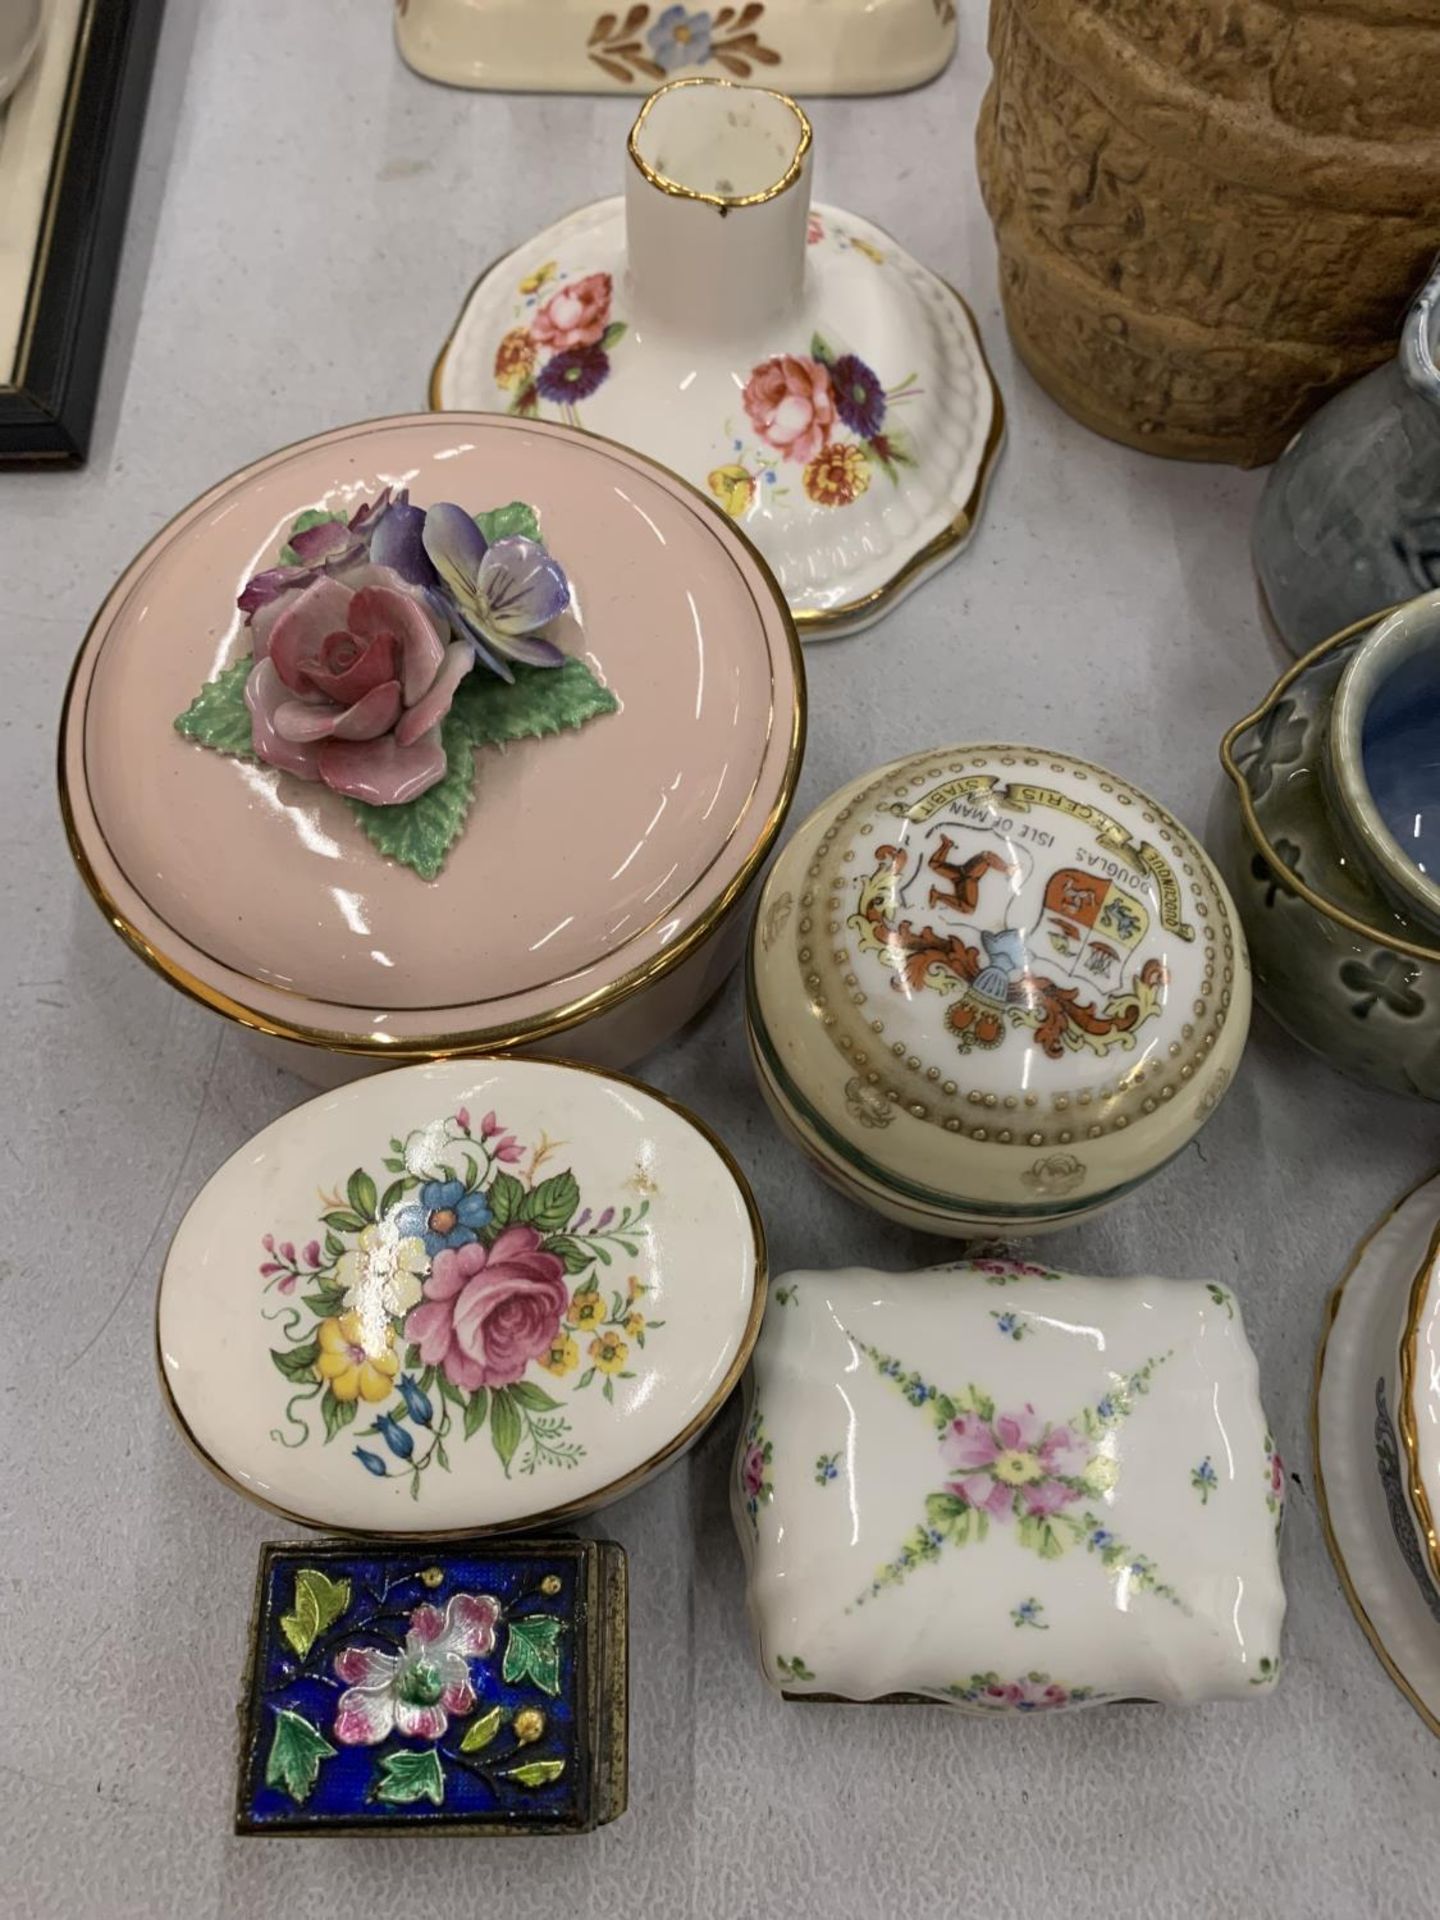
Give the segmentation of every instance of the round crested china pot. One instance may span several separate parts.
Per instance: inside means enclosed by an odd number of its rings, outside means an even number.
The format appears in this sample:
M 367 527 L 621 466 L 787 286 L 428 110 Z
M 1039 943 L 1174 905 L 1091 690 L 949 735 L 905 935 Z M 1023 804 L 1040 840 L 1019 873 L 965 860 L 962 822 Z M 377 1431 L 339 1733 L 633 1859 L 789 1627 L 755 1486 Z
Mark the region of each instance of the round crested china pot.
M 803 745 L 803 673 L 792 624 L 772 578 L 747 541 L 683 484 L 642 457 L 555 424 L 427 413 L 343 429 L 271 455 L 214 488 L 167 527 L 127 570 L 92 625 L 72 677 L 62 728 L 61 788 L 72 850 L 98 904 L 131 946 L 184 992 L 283 1045 L 292 1068 L 323 1083 L 383 1064 L 469 1051 L 547 1048 L 613 1065 L 630 1062 L 675 1030 L 716 991 L 743 944 L 742 902 L 788 810 Z M 332 663 L 354 659 L 368 599 L 325 576 L 299 592 L 314 542 L 364 543 L 389 498 L 369 560 L 402 517 L 399 488 L 430 531 L 438 503 L 475 540 L 468 514 L 490 509 L 491 532 L 537 521 L 547 551 L 569 576 L 569 607 L 537 639 L 499 640 L 518 649 L 512 684 L 474 666 L 434 738 L 448 744 L 463 704 L 478 745 L 416 802 L 418 853 L 398 823 L 411 809 L 365 805 L 326 783 L 350 772 L 356 712 L 292 700 L 272 721 L 306 737 L 299 747 L 264 736 L 283 766 L 254 757 L 267 698 L 254 696 L 267 622 L 293 599 L 340 596 L 320 653 Z M 485 619 L 483 571 L 457 578 L 464 619 Z M 421 722 L 472 650 L 452 639 Z M 381 777 L 422 749 L 379 740 Z M 522 663 L 535 649 L 564 663 L 555 678 Z M 247 623 L 236 602 L 284 588 Z M 380 569 L 368 563 L 340 578 L 371 585 Z M 526 546 L 498 540 L 485 562 Z
M 747 978 L 747 1023 L 757 1078 L 777 1120 L 822 1174 L 851 1197 L 918 1230 L 955 1236 L 1045 1230 L 1075 1221 L 1118 1199 L 1178 1153 L 1213 1111 L 1239 1065 L 1251 1000 L 1245 953 L 1227 891 L 1196 841 L 1161 806 L 1105 770 L 1040 747 L 962 745 L 934 749 L 869 773 L 839 791 L 801 826 L 768 874 L 752 929 Z
M 625 195 L 584 208 L 532 239 L 480 277 L 433 372 L 433 407 L 502 407 L 517 415 L 567 419 L 641 448 L 701 487 L 749 533 L 773 566 L 804 639 L 860 630 L 957 553 L 972 533 L 1003 430 L 1003 412 L 969 310 L 949 287 L 858 216 L 810 204 L 811 126 L 793 100 L 761 89 L 697 79 L 665 86 L 645 103 L 630 135 Z
M 1347 1074 L 1392 1090 L 1440 1100 L 1440 731 L 1440 593 L 1431 593 L 1376 622 L 1362 621 L 1324 642 L 1281 677 L 1259 708 L 1227 733 L 1220 755 L 1230 782 L 1217 809 L 1214 844 L 1237 901 L 1251 952 L 1258 998 L 1290 1032 Z
M 1314 1417 L 1316 1484 L 1328 1544 L 1347 1597 L 1380 1660 L 1432 1731 L 1440 1736 L 1440 1352 L 1440 1175 L 1433 1175 L 1406 1195 L 1363 1239 L 1334 1295 L 1316 1374 Z
M 956 9 L 951 0 L 739 0 L 739 4 L 702 8 L 662 0 L 605 7 L 587 0 L 460 0 L 396 0 L 396 38 L 401 54 L 416 72 L 451 85 L 508 90 L 599 93 L 646 92 L 657 82 L 680 72 L 772 77 L 796 92 L 863 94 L 914 87 L 938 74 L 950 59 L 956 40 Z
M 785 1274 L 755 1350 L 732 1489 L 733 1515 L 748 1567 L 748 1597 L 765 1677 L 787 1696 L 867 1700 L 928 1699 L 982 1714 L 1058 1709 L 1129 1700 L 1264 1699 L 1278 1680 L 1285 1596 L 1277 1562 L 1285 1479 L 1260 1399 L 1258 1371 L 1233 1293 L 1216 1282 L 1093 1278 L 1003 1259 L 900 1275 L 859 1269 Z
M 1435 506 L 1440 487 L 1440 267 L 1439 262 L 1406 318 L 1398 355 L 1330 400 L 1295 436 L 1272 468 L 1256 514 L 1253 536 L 1255 562 L 1274 623 L 1293 652 L 1304 653 L 1336 629 L 1440 584 L 1440 519 Z
M 157 1305 L 158 1360 L 171 1413 L 205 1462 L 236 1489 L 296 1521 L 349 1533 L 459 1535 L 558 1520 L 615 1499 L 677 1456 L 707 1428 L 737 1382 L 759 1327 L 765 1292 L 764 1234 L 746 1182 L 723 1145 L 691 1114 L 640 1084 L 571 1064 L 525 1060 L 450 1061 L 371 1077 L 300 1107 L 261 1132 L 215 1174 L 187 1211 L 166 1258 Z

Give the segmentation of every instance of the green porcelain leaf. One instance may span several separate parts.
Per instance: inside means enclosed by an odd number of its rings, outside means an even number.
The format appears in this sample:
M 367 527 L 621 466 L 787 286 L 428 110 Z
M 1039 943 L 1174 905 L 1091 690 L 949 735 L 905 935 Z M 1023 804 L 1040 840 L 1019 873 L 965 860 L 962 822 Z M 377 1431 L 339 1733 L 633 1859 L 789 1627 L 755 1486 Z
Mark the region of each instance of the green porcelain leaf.
M 499 1730 L 502 1720 L 502 1709 L 496 1707 L 472 1722 L 466 1731 L 460 1743 L 460 1752 L 467 1753 L 482 1750 L 492 1742 Z
M 482 1386 L 473 1393 L 465 1406 L 463 1418 L 463 1428 L 466 1439 L 471 1438 L 483 1425 L 487 1415 L 489 1396 L 488 1389 Z
M 566 1763 L 562 1758 L 529 1762 L 517 1768 L 508 1770 L 505 1777 L 513 1779 L 523 1785 L 533 1787 L 552 1783 L 563 1775 Z
M 466 677 L 456 694 L 451 716 L 463 725 L 473 747 L 496 745 L 524 738 L 537 738 L 582 726 L 592 719 L 618 710 L 617 698 L 599 682 L 584 661 L 570 657 L 561 668 L 539 668 L 516 664 L 513 686 L 479 670 Z
M 318 1569 L 302 1568 L 296 1573 L 294 1602 L 291 1611 L 281 1617 L 279 1624 L 282 1633 L 294 1652 L 302 1658 L 307 1655 L 318 1636 L 343 1615 L 350 1605 L 351 1585 L 348 1579 L 332 1580 Z
M 416 872 L 424 880 L 433 881 L 443 868 L 448 851 L 464 827 L 475 793 L 475 762 L 465 727 L 452 710 L 443 727 L 442 738 L 447 757 L 447 771 L 441 782 L 405 805 L 382 807 L 352 799 L 347 802 L 362 829 L 379 852 Z
M 244 698 L 244 690 L 253 662 L 247 655 L 225 669 L 213 680 L 204 685 L 192 703 L 173 723 L 178 732 L 212 749 L 238 757 L 253 760 L 251 717 Z
M 381 1755 L 380 1774 L 372 1791 L 376 1799 L 394 1804 L 404 1804 L 426 1799 L 438 1806 L 444 1803 L 445 1777 L 438 1753 L 431 1747 L 421 1750 L 400 1750 Z
M 539 1387 L 526 1380 L 521 1380 L 512 1384 L 508 1390 L 510 1397 L 521 1407 L 530 1412 L 543 1412 L 556 1409 L 561 1404 Z
M 543 1234 L 561 1231 L 568 1225 L 580 1204 L 579 1186 L 573 1172 L 568 1169 L 543 1181 L 524 1196 L 519 1212 L 519 1221 L 533 1226 Z
M 543 1691 L 553 1696 L 560 1691 L 560 1664 L 558 1639 L 562 1624 L 558 1617 L 546 1615 L 517 1617 L 510 1621 L 502 1669 L 504 1681 L 512 1683 L 528 1679 Z
M 276 1709 L 274 1733 L 265 1769 L 266 1786 L 282 1788 L 298 1804 L 303 1804 L 314 1787 L 322 1760 L 335 1754 L 336 1750 L 309 1721 L 299 1714 L 287 1709 Z
M 355 1419 L 358 1408 L 355 1400 L 342 1400 L 328 1389 L 321 1398 L 321 1408 L 327 1442 L 334 1438 L 336 1434 Z
M 271 1358 L 276 1367 L 287 1379 L 298 1382 L 312 1380 L 319 1353 L 318 1342 L 313 1340 L 302 1345 L 286 1349 L 271 1350 Z
M 368 1223 L 375 1220 L 378 1199 L 376 1185 L 372 1177 L 364 1169 L 355 1169 L 347 1184 L 347 1197 L 354 1212 Z
M 538 516 L 534 508 L 523 502 L 515 501 L 506 506 L 476 514 L 474 518 L 487 544 L 508 537 L 520 536 L 537 542 L 541 539 Z
M 317 509 L 310 509 L 300 514 L 292 524 L 290 531 L 291 540 L 297 534 L 303 533 L 316 526 L 333 522 L 346 522 L 347 517 L 344 513 Z M 299 566 L 305 563 L 288 540 L 279 555 L 279 564 L 287 566 Z
M 514 1222 L 526 1198 L 526 1190 L 518 1179 L 507 1172 L 502 1171 L 497 1173 L 487 1193 L 493 1222 L 498 1228 Z
M 521 1414 L 504 1387 L 492 1391 L 489 1416 L 492 1444 L 508 1478 L 511 1461 L 521 1438 L 523 1427 Z

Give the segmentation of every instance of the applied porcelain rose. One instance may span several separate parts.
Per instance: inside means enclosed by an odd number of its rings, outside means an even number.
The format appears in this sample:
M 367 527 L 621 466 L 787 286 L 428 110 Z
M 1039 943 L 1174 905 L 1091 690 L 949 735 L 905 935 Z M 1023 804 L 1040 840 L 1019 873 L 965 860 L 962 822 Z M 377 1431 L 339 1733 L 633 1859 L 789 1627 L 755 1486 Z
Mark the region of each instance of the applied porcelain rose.
M 1333 1297 L 1316 1376 L 1314 1415 L 1317 1491 L 1329 1547 L 1347 1597 L 1383 1665 L 1433 1733 L 1440 1735 L 1440 1453 L 1440 1180 L 1438 1173 L 1411 1191 L 1375 1226 L 1357 1248 Z
M 102 909 L 139 952 L 176 984 L 240 1023 L 291 1042 L 288 1063 L 313 1076 L 455 1051 L 551 1045 L 614 1065 L 636 1058 L 690 1016 L 723 980 L 742 938 L 739 903 L 774 840 L 794 787 L 803 736 L 803 683 L 793 629 L 770 575 L 748 545 L 690 490 L 640 457 L 562 427 L 495 418 L 420 415 L 342 430 L 277 453 L 213 489 L 156 538 L 114 588 L 80 652 L 63 720 L 62 789 L 75 856 Z M 572 604 L 546 634 L 619 704 L 576 730 L 482 746 L 474 755 L 475 800 L 435 880 L 379 852 L 349 800 L 323 785 L 184 739 L 173 724 L 205 683 L 250 657 L 253 634 L 235 605 L 243 585 L 274 560 L 301 509 L 353 510 L 390 487 L 407 487 L 415 504 L 460 500 L 472 511 L 521 500 L 535 507 L 547 546 L 568 574 Z
M 832 796 L 793 836 L 767 876 L 751 935 L 747 1017 L 755 1072 L 778 1122 L 824 1176 L 853 1198 L 918 1230 L 954 1235 L 1058 1228 L 1115 1201 L 1179 1152 L 1214 1110 L 1243 1054 L 1250 1008 L 1248 965 L 1228 894 L 1199 845 L 1165 809 L 1114 774 L 1037 746 L 940 747 L 866 774 Z
M 869 1700 L 918 1695 L 978 1712 L 1059 1708 L 1119 1700 L 1188 1701 L 1261 1698 L 1278 1680 L 1284 1598 L 1277 1557 L 1285 1478 L 1260 1402 L 1258 1373 L 1233 1294 L 1217 1282 L 1090 1278 L 997 1258 L 904 1275 L 857 1269 L 789 1273 L 776 1284 L 753 1364 L 733 1486 L 734 1518 L 748 1565 L 750 1606 L 765 1677 L 787 1695 Z
M 792 99 L 760 89 L 698 79 L 665 86 L 645 104 L 630 136 L 625 196 L 584 208 L 521 246 L 477 282 L 431 380 L 435 407 L 501 407 L 516 415 L 562 418 L 642 449 L 699 486 L 747 530 L 773 567 L 806 639 L 859 630 L 956 554 L 972 533 L 1002 433 L 1002 411 L 969 310 L 949 287 L 859 216 L 810 204 L 811 125 Z
M 406 63 L 427 77 L 454 85 L 507 90 L 611 93 L 647 91 L 657 82 L 678 73 L 718 73 L 775 80 L 794 91 L 810 93 L 872 93 L 912 87 L 940 73 L 956 46 L 956 10 L 953 0 L 739 0 L 739 4 L 702 8 L 661 0 L 608 7 L 586 0 L 396 0 L 396 39 Z
M 765 1298 L 764 1238 L 748 1187 L 726 1150 L 692 1115 L 637 1083 L 554 1061 L 457 1061 L 374 1076 L 303 1106 L 263 1130 L 216 1173 L 189 1208 L 164 1262 L 156 1331 L 165 1390 L 175 1419 L 208 1464 L 239 1490 L 301 1522 L 349 1533 L 470 1534 L 578 1513 L 619 1496 L 692 1444 L 723 1406 L 752 1346 Z

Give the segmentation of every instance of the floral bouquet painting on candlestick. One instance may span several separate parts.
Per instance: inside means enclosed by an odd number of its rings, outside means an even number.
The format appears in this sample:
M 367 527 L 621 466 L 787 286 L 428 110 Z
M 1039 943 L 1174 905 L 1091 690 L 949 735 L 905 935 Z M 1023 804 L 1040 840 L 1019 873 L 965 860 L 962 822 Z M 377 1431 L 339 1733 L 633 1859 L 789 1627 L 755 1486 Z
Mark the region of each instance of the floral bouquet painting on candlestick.
M 349 514 L 310 509 L 296 518 L 276 565 L 254 575 L 239 597 L 251 650 L 206 684 L 174 725 L 181 734 L 213 750 L 266 765 L 341 795 L 378 851 L 430 881 L 437 877 L 476 799 L 476 750 L 575 728 L 617 709 L 619 702 L 583 660 L 564 654 L 550 632 L 571 605 L 571 587 L 562 566 L 545 548 L 534 508 L 520 502 L 476 515 L 451 502 L 417 507 L 404 491 L 387 488 Z

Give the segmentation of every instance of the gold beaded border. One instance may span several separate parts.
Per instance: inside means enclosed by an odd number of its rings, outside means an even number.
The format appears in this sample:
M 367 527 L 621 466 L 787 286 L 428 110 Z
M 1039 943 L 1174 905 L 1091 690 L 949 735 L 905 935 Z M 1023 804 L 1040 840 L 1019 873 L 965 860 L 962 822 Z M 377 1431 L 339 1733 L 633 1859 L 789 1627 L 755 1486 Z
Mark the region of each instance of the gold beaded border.
M 978 747 L 955 759 L 928 753 L 883 769 L 833 817 L 808 864 L 796 922 L 795 952 L 814 1011 L 841 1054 L 882 1096 L 914 1117 L 980 1143 L 1026 1147 L 1069 1146 L 1121 1131 L 1154 1113 L 1203 1070 L 1228 1019 L 1235 968 L 1235 935 L 1232 919 L 1206 856 L 1185 829 L 1162 808 L 1091 763 L 1065 756 L 1002 745 Z M 863 1031 L 847 1025 L 834 1004 L 840 997 L 857 1008 L 868 1004 L 844 943 L 817 956 L 818 901 L 824 896 L 823 936 L 844 942 L 843 893 L 848 876 L 824 872 L 840 832 L 885 789 L 899 799 L 948 776 L 998 768 L 1037 769 L 1094 782 L 1108 804 L 1138 814 L 1178 859 L 1189 888 L 1205 951 L 1201 988 L 1165 1059 L 1139 1063 L 1101 1087 L 1060 1091 L 1047 1096 L 1057 1123 L 1034 1124 L 1043 1101 L 1038 1093 L 1004 1095 L 963 1086 L 936 1066 L 892 1041 L 882 1067 L 875 1064 L 876 1040 L 883 1040 L 885 1022 L 872 1019 Z M 1226 1073 L 1207 1090 L 1201 1110 L 1211 1112 L 1229 1080 Z M 857 831 L 867 837 L 875 823 L 863 822 Z M 852 862 L 855 849 L 847 847 L 841 860 Z M 997 1118 L 977 1121 L 976 1110 Z

